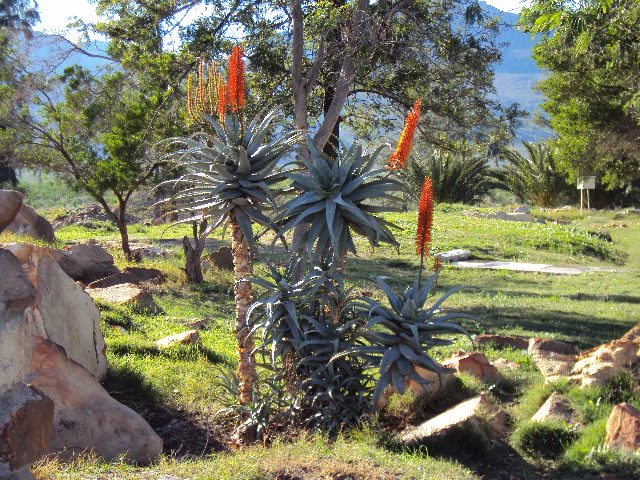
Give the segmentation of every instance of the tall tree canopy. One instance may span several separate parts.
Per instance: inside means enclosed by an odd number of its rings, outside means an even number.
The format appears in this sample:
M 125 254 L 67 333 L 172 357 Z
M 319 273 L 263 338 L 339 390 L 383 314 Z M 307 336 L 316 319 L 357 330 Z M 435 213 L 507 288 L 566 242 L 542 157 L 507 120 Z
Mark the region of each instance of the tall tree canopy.
M 543 35 L 534 50 L 534 57 L 538 65 L 548 71 L 549 76 L 538 85 L 548 100 L 542 105 L 550 118 L 551 124 L 559 135 L 556 154 L 563 169 L 575 178 L 587 174 L 597 174 L 608 187 L 624 187 L 640 176 L 640 51 L 640 3 L 634 0 L 535 0 L 521 15 L 520 24 L 527 32 Z
M 324 148 L 344 123 L 356 131 L 377 138 L 396 123 L 417 97 L 423 98 L 427 115 L 423 132 L 429 143 L 453 145 L 453 141 L 464 138 L 492 145 L 504 141 L 522 113 L 515 105 L 505 109 L 489 97 L 493 92 L 492 65 L 501 58 L 496 40 L 500 24 L 494 19 L 486 18 L 477 2 L 469 0 L 430 0 L 402 1 L 335 0 L 328 2 L 293 0 L 287 2 L 240 0 L 232 2 L 200 0 L 163 0 L 151 3 L 141 0 L 97 0 L 98 11 L 104 18 L 96 27 L 110 37 L 114 54 L 134 58 L 166 51 L 168 34 L 179 32 L 184 47 L 194 54 L 216 59 L 227 53 L 231 44 L 241 38 L 250 61 L 248 68 L 253 94 L 260 99 L 257 104 L 287 105 L 297 128 L 311 130 L 318 146 Z M 193 22 L 180 24 L 185 15 L 197 18 Z

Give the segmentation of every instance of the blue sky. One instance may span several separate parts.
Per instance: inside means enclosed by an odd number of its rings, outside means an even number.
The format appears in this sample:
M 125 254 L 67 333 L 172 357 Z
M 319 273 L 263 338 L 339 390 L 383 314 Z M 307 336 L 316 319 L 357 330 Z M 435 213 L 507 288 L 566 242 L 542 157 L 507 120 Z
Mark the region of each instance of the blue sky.
M 36 27 L 40 30 L 45 30 L 51 33 L 64 33 L 66 25 L 68 24 L 72 17 L 76 16 L 88 22 L 94 22 L 98 17 L 95 15 L 94 6 L 90 4 L 88 0 L 65 0 L 62 2 L 59 0 L 38 0 L 40 14 L 42 19 L 41 24 Z M 503 11 L 507 11 L 516 13 L 520 11 L 524 2 L 521 0 L 483 0 L 487 3 Z M 69 37 L 78 37 L 70 32 Z M 63 2 L 64 8 L 60 7 Z

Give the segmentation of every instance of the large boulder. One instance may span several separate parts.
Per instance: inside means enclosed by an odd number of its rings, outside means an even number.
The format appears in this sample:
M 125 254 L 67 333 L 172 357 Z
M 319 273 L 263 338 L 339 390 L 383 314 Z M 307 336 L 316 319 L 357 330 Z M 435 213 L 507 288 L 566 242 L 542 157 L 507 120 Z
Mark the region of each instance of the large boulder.
M 87 284 L 100 279 L 119 273 L 121 272 L 114 264 L 114 259 L 106 250 L 99 245 L 92 243 L 74 245 L 63 250 L 56 250 L 54 254 L 56 260 L 64 272 L 74 280 Z
M 40 454 L 65 451 L 71 455 L 92 449 L 105 458 L 113 459 L 122 456 L 128 461 L 144 463 L 157 458 L 162 447 L 160 440 L 141 417 L 109 397 L 97 381 L 106 372 L 105 345 L 99 329 L 100 315 L 89 296 L 62 271 L 54 259 L 54 250 L 32 245 L 13 244 L 7 249 L 0 249 L 0 373 L 0 479 L 22 480 L 30 477 L 27 464 Z M 49 422 L 50 444 L 44 448 L 42 438 L 46 434 L 48 402 L 53 402 L 53 426 Z M 27 391 L 22 383 L 35 388 Z M 20 439 L 28 443 L 28 448 L 23 446 Z
M 145 282 L 162 283 L 166 278 L 166 274 L 159 270 L 154 268 L 136 267 L 125 267 L 121 273 L 118 273 L 90 283 L 86 288 L 105 288 L 123 284 L 130 283 L 138 285 Z
M 630 452 L 634 452 L 640 449 L 640 410 L 627 403 L 622 403 L 614 407 L 607 422 L 606 429 L 607 434 L 605 441 L 605 445 L 610 448 Z
M 581 354 L 578 358 L 571 373 L 573 377 L 580 381 L 583 386 L 602 386 L 610 379 L 615 376 L 629 372 L 632 365 L 640 360 L 640 352 L 638 343 L 626 340 L 614 340 L 614 341 L 601 345 Z
M 19 383 L 0 394 L 0 479 L 34 478 L 29 474 L 29 466 L 48 452 L 54 414 L 54 404 L 45 394 L 34 387 Z
M 10 225 L 18 213 L 22 205 L 24 195 L 19 192 L 7 190 L 0 190 L 0 233 L 9 225 Z
M 417 445 L 433 443 L 441 440 L 452 434 L 467 436 L 475 434 L 485 441 L 501 438 L 506 432 L 507 417 L 506 412 L 497 407 L 487 394 L 483 393 L 465 401 L 415 427 L 410 427 L 399 434 L 396 438 L 397 443 L 407 445 Z
M 621 338 L 621 340 L 626 341 L 628 341 L 640 343 L 640 324 L 638 324 L 631 329 L 624 335 Z
M 106 345 L 100 329 L 101 316 L 92 299 L 70 278 L 62 270 L 56 262 L 50 249 L 28 244 L 12 244 L 7 246 L 22 266 L 24 273 L 36 290 L 35 300 L 25 310 L 24 315 L 33 330 L 38 336 L 50 340 L 63 348 L 69 358 L 77 362 L 98 380 L 106 374 Z
M 194 344 L 198 342 L 199 338 L 199 331 L 194 329 L 165 337 L 157 341 L 156 344 L 161 347 L 166 348 L 181 344 L 184 345 Z
M 203 260 L 208 261 L 214 267 L 221 270 L 234 271 L 233 254 L 230 246 L 223 246 L 217 250 L 203 257 Z
M 22 203 L 21 208 L 15 216 L 12 222 L 6 227 L 8 231 L 20 235 L 27 235 L 34 238 L 48 242 L 55 242 L 55 236 L 53 227 L 45 218 L 41 216 L 32 208 Z
M 574 346 L 561 341 L 549 338 L 539 338 L 535 337 L 530 339 L 528 349 L 529 355 L 538 352 L 552 352 L 564 355 L 577 355 L 580 351 Z
M 33 373 L 30 380 L 32 384 L 53 400 L 55 407 L 53 433 L 49 450 L 64 460 L 68 460 L 79 454 L 90 451 L 108 461 L 123 458 L 127 463 L 147 464 L 158 459 L 162 451 L 162 440 L 137 413 L 113 399 L 88 372 L 79 365 L 67 358 L 62 350 L 50 342 L 43 341 L 37 344 L 30 366 Z
M 539 351 L 531 354 L 532 359 L 542 374 L 545 379 L 545 382 L 552 382 L 570 375 L 577 360 L 577 355 L 565 355 L 547 351 Z

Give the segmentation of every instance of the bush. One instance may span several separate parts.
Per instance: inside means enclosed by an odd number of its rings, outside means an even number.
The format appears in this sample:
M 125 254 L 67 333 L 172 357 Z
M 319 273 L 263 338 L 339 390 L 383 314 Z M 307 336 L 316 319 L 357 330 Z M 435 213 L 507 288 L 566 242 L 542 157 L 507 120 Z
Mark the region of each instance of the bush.
M 565 423 L 557 421 L 549 421 L 544 423 L 532 422 L 526 422 L 521 424 L 514 432 L 512 436 L 512 442 L 515 448 L 527 455 L 534 458 L 551 459 L 555 459 L 559 458 L 569 445 L 573 443 L 578 437 L 578 433 L 570 429 Z

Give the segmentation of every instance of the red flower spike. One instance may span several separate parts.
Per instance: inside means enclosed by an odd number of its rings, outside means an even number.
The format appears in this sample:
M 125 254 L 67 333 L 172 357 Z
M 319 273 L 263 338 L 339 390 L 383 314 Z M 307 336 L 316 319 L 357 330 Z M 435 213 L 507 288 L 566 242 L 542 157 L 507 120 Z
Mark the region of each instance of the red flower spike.
M 228 84 L 229 106 L 230 104 L 232 111 L 236 111 L 242 108 L 245 103 L 245 85 L 244 70 L 243 51 L 241 47 L 237 46 L 233 50 L 229 61 Z
M 418 216 L 418 222 L 416 236 L 416 241 L 417 253 L 422 256 L 428 255 L 431 243 L 431 233 L 433 221 L 433 190 L 431 180 L 427 177 L 424 182 L 420 202 Z
M 404 127 L 395 150 L 388 160 L 387 169 L 395 171 L 399 170 L 405 167 L 407 161 L 410 153 L 415 132 L 419 119 L 421 107 L 421 100 L 416 100 L 413 108 L 409 113 L 405 121 Z

